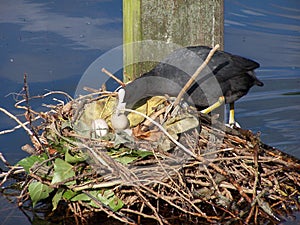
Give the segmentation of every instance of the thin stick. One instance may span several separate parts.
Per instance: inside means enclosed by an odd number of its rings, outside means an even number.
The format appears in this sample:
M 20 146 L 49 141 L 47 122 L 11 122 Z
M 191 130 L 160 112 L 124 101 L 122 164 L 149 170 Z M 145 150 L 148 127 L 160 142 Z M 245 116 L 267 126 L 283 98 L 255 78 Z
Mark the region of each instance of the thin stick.
M 21 122 L 18 118 L 3 108 L 0 107 L 0 111 L 1 111 L 11 118 L 12 119 L 16 121 L 28 134 L 28 135 L 33 136 L 33 134 L 31 130 L 27 128 L 25 124 Z
M 34 117 L 32 113 L 31 107 L 29 103 L 29 89 L 27 81 L 27 75 L 25 72 L 24 77 L 24 87 L 23 87 L 25 94 L 24 96 L 26 105 L 25 107 L 26 107 L 25 117 L 29 122 L 29 126 L 31 129 L 33 135 L 32 136 L 34 143 L 35 147 L 41 147 L 47 155 L 48 153 L 42 144 L 42 142 L 40 141 L 38 133 L 35 126 L 34 127 L 32 123 L 34 118 Z
M 73 101 L 73 98 L 71 96 L 64 92 L 60 91 L 50 91 L 42 95 L 34 96 L 28 98 L 29 100 L 41 98 L 44 98 L 50 95 L 56 94 L 60 94 L 64 95 L 69 98 L 70 101 Z M 19 109 L 22 109 L 27 110 L 27 106 L 23 106 L 21 105 L 22 103 L 28 101 L 25 99 L 23 99 L 15 103 L 15 107 Z M 32 108 L 31 111 L 33 111 Z
M 212 57 L 213 55 L 217 50 L 220 46 L 218 43 L 209 53 L 207 57 L 203 63 L 199 67 L 192 76 L 188 82 L 187 82 L 178 95 L 174 103 L 174 107 L 176 107 L 179 103 L 182 97 L 190 87 L 194 81 L 195 81 L 197 77 L 205 67 L 208 63 Z
M 210 179 L 212 183 L 214 188 L 220 196 L 221 194 L 221 193 L 213 177 L 209 171 L 206 165 L 203 165 L 205 170 L 205 171 Z
M 111 73 L 104 68 L 103 67 L 101 71 L 106 74 L 110 77 L 112 78 L 117 82 L 123 87 L 124 87 L 127 85 Z
M 22 127 L 21 125 L 18 125 L 14 127 L 15 128 L 0 131 L 0 135 L 2 135 L 8 133 L 14 132 L 16 130 Z M 41 118 L 42 117 L 38 116 L 34 118 L 33 121 L 34 121 Z M 29 121 L 27 121 L 22 124 L 25 126 L 30 123 L 29 122 Z
M 18 167 L 15 167 L 11 168 L 8 172 L 3 174 L 4 173 L 0 174 L 0 178 L 4 177 L 3 178 L 2 181 L 0 183 L 0 187 L 8 180 L 9 176 L 13 174 L 23 173 L 26 171 L 22 168 Z
M 32 119 L 31 108 L 29 104 L 29 90 L 27 80 L 27 75 L 25 72 L 24 77 L 24 86 L 23 88 L 25 93 L 24 100 L 25 98 L 26 107 L 25 105 L 26 109 L 25 118 L 29 121 L 29 125 L 34 135 L 35 135 L 35 131 L 33 126 L 32 125 Z
M 103 91 L 100 89 L 96 89 L 88 87 L 83 87 L 83 90 L 87 91 L 91 93 L 96 93 L 98 94 Z
M 0 160 L 8 167 L 12 166 L 10 164 L 5 158 L 1 152 L 0 153 Z

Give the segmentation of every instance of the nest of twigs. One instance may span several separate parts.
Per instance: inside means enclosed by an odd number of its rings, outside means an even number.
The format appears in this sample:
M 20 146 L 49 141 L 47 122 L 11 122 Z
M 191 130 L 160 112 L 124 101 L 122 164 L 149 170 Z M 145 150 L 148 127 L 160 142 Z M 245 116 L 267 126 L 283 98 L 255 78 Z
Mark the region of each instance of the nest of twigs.
M 218 46 L 216 46 L 179 94 L 172 107 L 168 98 L 156 96 L 140 104 L 136 110 L 122 109 L 130 121 L 131 127 L 125 130 L 114 129 L 111 122 L 117 104 L 117 93 L 99 91 L 74 99 L 62 92 L 50 92 L 41 96 L 30 97 L 25 75 L 23 99 L 15 105 L 24 110 L 25 122 L 21 122 L 18 118 L 1 107 L 0 110 L 16 121 L 19 125 L 12 129 L 0 132 L 4 134 L 21 127 L 29 134 L 32 144 L 25 145 L 22 149 L 31 155 L 19 161 L 16 166 L 11 166 L 0 153 L 0 158 L 10 170 L 1 172 L 2 185 L 14 174 L 25 174 L 20 181 L 22 189 L 18 199 L 21 206 L 30 199 L 34 208 L 39 203 L 50 202 L 52 211 L 49 216 L 58 212 L 66 217 L 72 214 L 77 224 L 87 223 L 101 212 L 112 218 L 127 224 L 151 224 L 151 222 L 161 224 L 221 224 L 277 224 L 285 220 L 295 211 L 299 211 L 300 193 L 300 161 L 280 151 L 263 144 L 259 139 L 259 135 L 243 129 L 227 127 L 218 121 L 215 115 L 210 116 L 200 113 L 191 107 L 182 107 L 179 103 L 183 95 L 208 62 Z M 32 109 L 30 104 L 33 99 L 43 99 L 54 94 L 62 94 L 68 98 L 67 102 L 55 99 L 59 104 L 49 105 L 47 112 L 38 112 Z
M 113 130 L 110 126 L 110 120 L 114 105 L 115 93 L 101 92 L 74 99 L 70 99 L 67 103 L 61 101 L 56 105 L 47 105 L 49 112 L 37 112 L 30 108 L 28 93 L 16 106 L 25 109 L 26 123 L 21 123 L 15 116 L 16 120 L 29 134 L 33 144 L 22 147 L 32 155 L 18 162 L 26 172 L 26 179 L 22 180 L 22 191 L 19 197 L 20 206 L 30 198 L 34 205 L 43 201 L 50 201 L 54 210 L 62 210 L 71 211 L 79 225 L 102 212 L 115 219 L 128 224 L 142 224 L 151 220 L 160 224 L 195 224 L 199 223 L 258 224 L 277 224 L 286 219 L 295 211 L 299 210 L 300 184 L 300 164 L 298 160 L 262 143 L 258 135 L 246 130 L 226 127 L 215 119 L 189 108 L 178 107 L 175 117 L 170 111 L 170 103 L 166 98 L 160 97 L 145 103 L 148 108 L 143 112 L 138 109 L 140 118 L 136 118 L 131 110 L 134 125 L 131 129 L 133 134 Z M 103 137 L 96 136 L 90 125 L 95 116 L 108 122 L 108 132 Z M 13 166 L 3 175 L 2 185 L 9 176 L 20 171 L 20 167 Z M 178 131 L 176 127 L 185 127 Z M 34 122 L 42 119 L 42 123 Z M 44 97 L 54 93 L 47 93 Z M 193 122 L 196 118 L 198 123 Z

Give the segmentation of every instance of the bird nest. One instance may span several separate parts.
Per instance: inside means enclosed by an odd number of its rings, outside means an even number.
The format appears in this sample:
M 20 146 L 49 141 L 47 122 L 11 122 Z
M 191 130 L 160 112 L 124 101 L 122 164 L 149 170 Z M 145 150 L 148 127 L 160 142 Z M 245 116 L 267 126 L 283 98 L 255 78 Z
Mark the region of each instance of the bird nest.
M 27 144 L 22 149 L 31 154 L 13 166 L 8 166 L 11 170 L 2 174 L 2 184 L 15 173 L 25 172 L 26 176 L 21 180 L 22 188 L 19 198 L 20 206 L 30 199 L 34 207 L 42 207 L 40 203 L 51 202 L 52 208 L 50 215 L 63 211 L 73 215 L 77 224 L 86 223 L 101 212 L 112 218 L 127 224 L 143 224 L 147 223 L 172 224 L 224 223 L 237 224 L 277 224 L 287 219 L 295 211 L 299 210 L 300 186 L 300 164 L 298 160 L 261 142 L 258 134 L 254 134 L 250 131 L 237 128 L 232 129 L 218 122 L 217 118 L 202 114 L 189 107 L 185 108 L 178 106 L 176 111 L 171 109 L 168 99 L 156 96 L 150 99 L 135 110 L 128 110 L 131 127 L 130 132 L 113 130 L 111 126 L 111 116 L 116 103 L 116 93 L 98 92 L 65 102 L 59 100 L 58 104 L 48 105 L 48 112 L 37 112 L 30 107 L 28 94 L 24 93 L 24 99 L 17 103 L 17 107 L 24 109 L 27 122 L 23 123 L 4 109 L 1 110 L 14 119 L 27 131 L 32 141 L 31 145 Z M 107 123 L 104 134 L 93 129 L 93 122 L 99 118 Z M 52 94 L 65 94 L 61 92 L 51 92 L 37 98 L 43 98 Z M 43 120 L 37 124 L 36 120 Z

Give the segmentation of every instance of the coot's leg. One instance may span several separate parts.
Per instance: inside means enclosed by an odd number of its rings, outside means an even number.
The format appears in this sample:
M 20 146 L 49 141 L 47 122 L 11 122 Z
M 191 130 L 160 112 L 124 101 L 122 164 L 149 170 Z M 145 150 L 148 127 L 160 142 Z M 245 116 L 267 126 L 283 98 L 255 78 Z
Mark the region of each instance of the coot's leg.
M 221 106 L 225 101 L 225 100 L 224 96 L 220 96 L 222 97 L 219 97 L 218 101 L 216 102 L 212 105 L 201 111 L 201 113 L 207 114 L 214 110 L 215 109 Z
M 230 105 L 229 120 L 229 125 L 232 126 L 235 124 L 234 111 L 234 102 L 233 102 L 228 105 Z
M 234 106 L 234 102 L 232 102 L 231 104 L 230 102 L 230 106 L 229 119 L 229 124 L 228 124 L 231 128 L 235 126 L 240 128 L 241 127 L 238 122 L 235 121 L 235 115 Z

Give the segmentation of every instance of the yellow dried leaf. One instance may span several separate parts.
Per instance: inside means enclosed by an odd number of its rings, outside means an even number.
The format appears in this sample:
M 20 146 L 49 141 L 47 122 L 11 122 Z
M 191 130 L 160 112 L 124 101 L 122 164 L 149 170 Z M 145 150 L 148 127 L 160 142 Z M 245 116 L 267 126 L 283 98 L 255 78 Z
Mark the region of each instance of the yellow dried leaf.
M 154 112 L 156 108 L 166 100 L 166 98 L 162 96 L 155 96 L 151 98 L 144 104 L 135 109 L 137 111 L 149 116 Z M 145 118 L 141 116 L 134 113 L 129 113 L 128 116 L 127 116 L 130 122 L 130 126 L 133 127 L 134 127 L 139 124 L 145 120 Z

